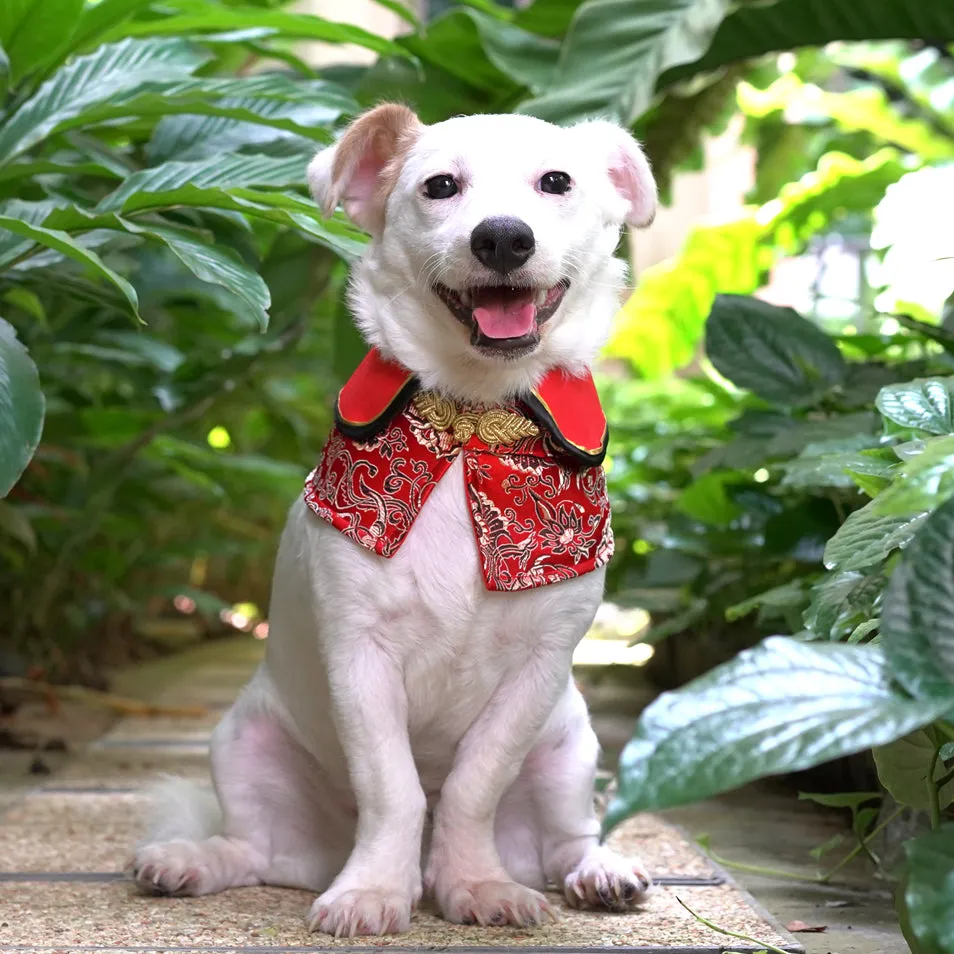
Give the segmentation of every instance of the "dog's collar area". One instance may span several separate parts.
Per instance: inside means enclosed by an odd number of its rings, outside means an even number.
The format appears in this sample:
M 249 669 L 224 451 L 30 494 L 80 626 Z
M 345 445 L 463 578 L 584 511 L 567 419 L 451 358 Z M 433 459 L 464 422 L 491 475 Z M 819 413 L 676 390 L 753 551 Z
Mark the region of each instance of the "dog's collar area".
M 547 374 L 539 386 L 521 400 L 532 420 L 546 432 L 559 450 L 579 463 L 594 466 L 601 464 L 605 456 L 608 438 L 607 423 L 590 373 L 577 377 L 556 368 Z M 382 432 L 396 415 L 404 410 L 421 387 L 411 371 L 385 357 L 376 349 L 372 349 L 340 392 L 335 406 L 335 419 L 338 430 L 348 438 L 368 442 Z

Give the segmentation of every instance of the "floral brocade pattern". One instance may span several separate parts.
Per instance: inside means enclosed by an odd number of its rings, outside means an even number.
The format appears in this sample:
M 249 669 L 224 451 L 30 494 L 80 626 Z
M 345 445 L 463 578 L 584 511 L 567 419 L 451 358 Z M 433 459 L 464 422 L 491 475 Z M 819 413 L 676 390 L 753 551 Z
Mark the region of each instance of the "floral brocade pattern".
M 334 429 L 318 464 L 305 483 L 305 500 L 312 511 L 358 544 L 386 558 L 397 553 L 431 492 L 462 453 L 465 485 L 486 587 L 491 590 L 528 589 L 576 577 L 607 564 L 613 551 L 609 504 L 602 467 L 578 467 L 557 456 L 544 436 L 523 437 L 507 445 L 487 445 L 475 434 L 461 445 L 451 429 L 439 431 L 410 404 L 377 437 L 365 443 L 352 440 Z

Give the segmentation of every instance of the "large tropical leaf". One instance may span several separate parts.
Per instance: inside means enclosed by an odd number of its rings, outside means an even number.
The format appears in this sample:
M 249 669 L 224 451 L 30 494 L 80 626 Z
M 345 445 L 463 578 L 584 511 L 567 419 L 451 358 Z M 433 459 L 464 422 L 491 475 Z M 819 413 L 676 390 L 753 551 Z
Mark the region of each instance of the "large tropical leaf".
M 926 833 L 906 842 L 904 846 L 908 861 L 907 882 L 903 892 L 911 932 L 917 940 L 912 949 L 921 954 L 946 954 L 954 949 L 954 825 L 948 824 L 938 830 Z
M 426 34 L 410 35 L 400 42 L 421 59 L 440 67 L 448 73 L 472 85 L 504 96 L 512 85 L 524 86 L 536 93 L 543 93 L 552 78 L 560 51 L 558 43 L 519 28 L 500 18 L 472 9 L 459 8 L 451 11 L 428 24 Z
M 63 38 L 62 42 L 51 57 L 50 62 L 57 64 L 63 60 L 70 51 L 83 52 L 91 45 L 97 42 L 107 31 L 123 22 L 137 12 L 147 7 L 153 0 L 99 0 L 99 2 L 82 4 L 82 10 L 73 30 Z
M 224 100 L 215 103 L 197 104 L 186 109 L 170 111 L 190 115 L 165 115 L 156 125 L 146 151 L 153 163 L 171 159 L 196 160 L 247 147 L 260 148 L 277 141 L 285 141 L 302 146 L 297 150 L 302 153 L 307 143 L 328 143 L 332 137 L 327 127 L 328 111 L 318 105 L 259 100 Z M 162 103 L 157 103 L 157 109 L 163 109 Z
M 912 694 L 954 698 L 954 500 L 940 506 L 921 527 L 894 573 L 885 596 L 882 623 L 884 646 L 896 678 Z
M 641 715 L 636 732 L 620 758 L 620 794 L 610 808 L 606 825 L 614 825 L 633 812 L 683 804 L 730 790 L 757 778 L 802 769 L 901 738 L 954 708 L 954 692 L 948 700 L 913 700 L 892 685 L 892 672 L 880 647 L 809 643 L 775 636 L 677 691 L 664 693 Z
M 764 399 L 775 404 L 792 405 L 811 403 L 844 378 L 848 368 L 834 342 L 815 325 L 790 308 L 782 308 L 750 296 L 720 295 L 716 299 L 706 325 L 706 350 L 708 356 L 720 373 L 738 386 L 752 391 Z
M 194 79 L 135 91 L 92 106 L 80 114 L 61 119 L 46 134 L 60 133 L 75 127 L 87 127 L 128 118 L 135 123 L 147 118 L 161 117 L 155 128 L 149 151 L 152 158 L 198 158 L 207 154 L 220 155 L 224 151 L 244 145 L 289 136 L 324 142 L 331 138 L 327 128 L 342 116 L 357 112 L 359 107 L 345 91 L 325 82 L 295 82 L 283 76 L 268 74 L 240 79 Z
M 289 186 L 303 184 L 305 177 L 305 164 L 300 156 L 274 157 L 263 155 L 235 155 L 194 162 L 169 162 L 134 173 L 97 206 L 99 211 L 118 211 L 127 207 L 136 208 L 136 194 L 173 193 L 184 186 L 192 185 L 197 189 L 224 189 L 253 186 Z M 168 196 L 167 204 L 175 204 L 175 197 Z
M 568 30 L 549 89 L 546 93 L 521 105 L 520 110 L 553 121 L 563 121 L 596 115 L 608 115 L 629 126 L 652 102 L 657 80 L 666 70 L 697 60 L 704 54 L 730 5 L 729 0 L 646 0 L 638 4 L 627 0 L 586 0 L 579 8 Z
M 93 105 L 103 103 L 151 83 L 168 83 L 184 79 L 209 58 L 209 54 L 180 39 L 127 40 L 100 48 L 87 56 L 76 58 L 43 84 L 32 97 L 23 104 L 0 129 L 0 166 L 6 164 L 69 120 L 74 119 Z
M 259 191 L 238 186 L 227 189 L 215 187 L 201 188 L 188 182 L 170 191 L 161 192 L 139 191 L 126 197 L 121 208 L 112 204 L 112 196 L 107 197 L 108 209 L 104 207 L 92 215 L 79 213 L 74 210 L 57 210 L 52 213 L 52 221 L 70 228 L 126 228 L 122 221 L 117 223 L 111 212 L 115 209 L 125 215 L 182 206 L 191 206 L 227 210 L 262 219 L 296 229 L 348 261 L 356 259 L 365 248 L 366 236 L 343 218 L 337 216 L 326 220 L 311 201 L 298 194 L 284 191 Z
M 45 403 L 36 368 L 25 347 L 19 342 L 12 326 L 0 318 L 0 498 L 6 496 L 28 463 L 39 441 L 42 429 Z
M 96 252 L 86 246 L 64 231 L 37 225 L 17 216 L 3 213 L 13 211 L 10 207 L 14 203 L 5 203 L 0 209 L 0 230 L 4 229 L 68 257 L 76 261 L 87 270 L 115 285 L 123 294 L 134 312 L 138 317 L 138 300 L 136 292 L 132 285 L 116 272 L 105 264 Z
M 127 222 L 126 226 L 131 231 L 162 242 L 188 270 L 203 282 L 221 286 L 229 291 L 234 297 L 242 317 L 247 321 L 256 323 L 264 330 L 268 324 L 268 310 L 270 303 L 270 294 L 267 286 L 260 276 L 246 265 L 229 249 L 219 247 L 185 229 L 155 224 L 141 225 Z
M 367 48 L 379 54 L 406 56 L 410 55 L 393 41 L 353 25 L 330 21 L 316 16 L 240 6 L 221 7 L 210 4 L 207 0 L 177 0 L 175 6 L 179 12 L 175 15 L 123 23 L 106 32 L 103 38 L 106 42 L 129 36 L 134 37 L 212 33 L 246 29 L 271 30 L 273 35 L 294 39 L 353 44 Z
M 13 83 L 29 72 L 72 33 L 84 0 L 4 0 L 0 5 L 0 43 L 9 57 L 11 78 Z
M 660 86 L 668 86 L 692 76 L 716 70 L 728 64 L 776 52 L 811 46 L 822 46 L 835 41 L 851 41 L 928 38 L 938 44 L 954 41 L 954 5 L 934 0 L 780 0 L 770 4 L 754 3 L 739 3 L 717 30 L 705 55 L 692 62 L 685 61 L 664 73 L 660 79 Z

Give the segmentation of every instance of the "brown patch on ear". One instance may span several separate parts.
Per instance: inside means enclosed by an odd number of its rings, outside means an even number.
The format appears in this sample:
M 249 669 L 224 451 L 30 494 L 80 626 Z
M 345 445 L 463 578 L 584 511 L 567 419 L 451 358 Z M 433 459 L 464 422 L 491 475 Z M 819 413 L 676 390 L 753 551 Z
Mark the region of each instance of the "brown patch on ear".
M 421 122 L 412 110 L 401 104 L 383 104 L 369 111 L 353 122 L 337 145 L 331 175 L 333 186 L 327 198 L 325 214 L 330 214 L 341 199 L 347 203 L 350 192 L 374 192 L 374 205 L 379 207 L 382 228 L 384 203 L 393 189 L 407 154 L 422 128 Z

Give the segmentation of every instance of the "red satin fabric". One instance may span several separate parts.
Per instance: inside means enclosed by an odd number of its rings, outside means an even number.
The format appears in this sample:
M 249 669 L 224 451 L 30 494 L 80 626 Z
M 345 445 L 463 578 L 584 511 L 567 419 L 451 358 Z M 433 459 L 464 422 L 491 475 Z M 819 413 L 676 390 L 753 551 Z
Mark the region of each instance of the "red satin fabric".
M 503 591 L 527 589 L 577 577 L 608 563 L 613 551 L 610 511 L 602 467 L 581 465 L 554 450 L 551 438 L 542 435 L 491 447 L 474 435 L 463 446 L 455 442 L 451 431 L 438 431 L 422 418 L 411 403 L 393 417 L 380 433 L 364 442 L 353 439 L 334 429 L 317 467 L 306 480 L 305 499 L 311 510 L 360 545 L 384 557 L 392 557 L 402 545 L 431 492 L 459 456 L 463 455 L 463 476 L 486 588 Z M 586 427 L 577 413 L 571 436 L 593 444 L 594 425 Z

